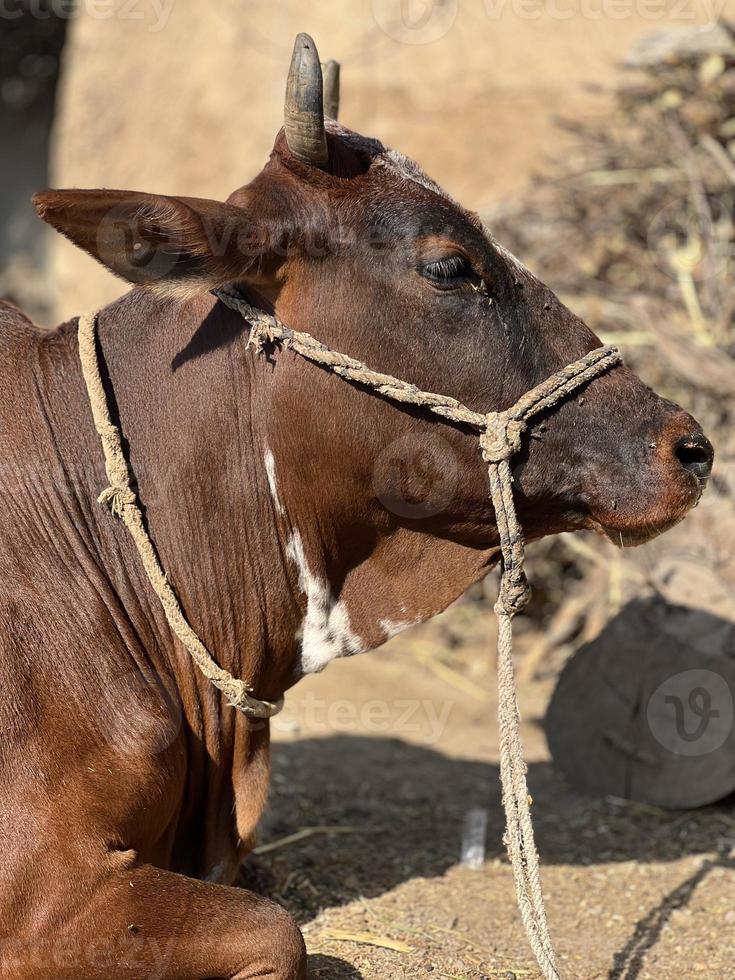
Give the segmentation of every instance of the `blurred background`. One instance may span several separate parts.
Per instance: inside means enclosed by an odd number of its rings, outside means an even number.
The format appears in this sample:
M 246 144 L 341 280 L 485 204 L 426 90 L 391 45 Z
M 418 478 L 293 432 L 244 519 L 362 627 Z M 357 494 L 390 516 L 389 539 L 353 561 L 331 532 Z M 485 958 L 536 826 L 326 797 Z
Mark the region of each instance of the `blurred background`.
M 115 187 L 222 199 L 261 169 L 281 123 L 284 83 L 295 33 L 305 30 L 315 37 L 322 57 L 342 62 L 341 122 L 408 153 L 465 205 L 479 211 L 492 233 L 550 286 L 657 389 L 682 404 L 701 421 L 717 449 L 716 469 L 704 500 L 682 525 L 646 547 L 625 551 L 591 535 L 559 536 L 529 549 L 534 603 L 516 622 L 520 694 L 554 931 L 573 977 L 732 977 L 732 887 L 735 649 L 735 295 L 732 276 L 735 227 L 735 3 L 728 0 L 330 0 L 3 0 L 0 4 L 0 291 L 46 326 L 109 302 L 127 288 L 35 219 L 28 198 L 42 186 Z M 511 879 L 502 858 L 497 788 L 491 577 L 436 620 L 391 641 L 383 650 L 304 681 L 275 725 L 274 797 L 263 828 L 265 840 L 307 830 L 298 846 L 263 850 L 244 879 L 275 894 L 306 924 L 314 976 L 535 976 L 513 912 Z M 467 858 L 467 834 L 479 841 L 487 863 Z M 329 841 L 328 869 L 319 864 Z

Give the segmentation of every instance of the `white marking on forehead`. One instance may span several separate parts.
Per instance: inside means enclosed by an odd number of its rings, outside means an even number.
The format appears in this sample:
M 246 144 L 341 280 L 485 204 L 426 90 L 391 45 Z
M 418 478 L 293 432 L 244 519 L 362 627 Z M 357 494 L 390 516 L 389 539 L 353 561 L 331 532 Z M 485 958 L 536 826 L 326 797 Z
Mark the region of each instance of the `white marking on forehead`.
M 382 164 L 403 178 L 414 182 L 440 196 L 451 201 L 450 196 L 435 182 L 431 179 L 417 163 L 398 151 L 390 149 L 381 154 L 380 160 Z
M 274 457 L 270 449 L 267 449 L 264 458 L 266 473 L 270 492 L 277 512 L 281 515 L 285 513 L 284 508 L 281 502 L 278 494 L 275 470 L 275 462 Z
M 333 120 L 325 120 L 325 125 L 328 131 L 337 136 L 349 146 L 371 157 L 374 164 L 385 168 L 405 180 L 412 181 L 457 206 L 457 202 L 439 185 L 427 175 L 417 163 L 397 150 L 389 148 L 376 139 L 363 136 L 350 130 Z
M 320 579 L 312 573 L 307 564 L 302 540 L 298 531 L 294 531 L 287 546 L 287 554 L 298 570 L 300 588 L 307 600 L 306 614 L 299 632 L 301 643 L 301 665 L 303 673 L 312 673 L 321 671 L 334 659 L 363 652 L 367 648 L 362 640 L 352 631 L 348 610 L 343 600 L 334 601 L 328 582 Z

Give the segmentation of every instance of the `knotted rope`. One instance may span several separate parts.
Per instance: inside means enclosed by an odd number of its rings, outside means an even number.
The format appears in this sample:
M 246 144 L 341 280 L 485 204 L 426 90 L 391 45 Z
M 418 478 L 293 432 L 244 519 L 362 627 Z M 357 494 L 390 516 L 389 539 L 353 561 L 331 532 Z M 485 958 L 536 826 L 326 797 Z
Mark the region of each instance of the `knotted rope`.
M 531 801 L 526 783 L 527 770 L 520 733 L 520 723 L 512 656 L 512 618 L 527 602 L 531 593 L 524 571 L 524 543 L 513 500 L 510 460 L 521 448 L 523 435 L 531 418 L 553 407 L 621 361 L 618 349 L 611 346 L 597 348 L 536 386 L 505 411 L 480 414 L 472 411 L 453 398 L 425 391 L 392 376 L 370 370 L 359 361 L 326 347 L 309 334 L 292 330 L 230 290 L 216 290 L 215 295 L 231 309 L 241 314 L 250 326 L 250 343 L 259 351 L 267 344 L 278 344 L 352 382 L 373 389 L 389 400 L 423 407 L 449 421 L 478 429 L 481 454 L 488 467 L 491 498 L 496 517 L 502 557 L 500 589 L 494 609 L 498 620 L 498 719 L 500 735 L 500 773 L 507 826 L 504 839 L 513 871 L 519 908 L 529 942 L 545 979 L 559 980 L 554 950 L 548 930 L 530 809 Z
M 268 718 L 277 713 L 284 702 L 263 701 L 253 697 L 251 685 L 233 676 L 217 664 L 186 618 L 164 571 L 146 528 L 136 493 L 132 488 L 130 472 L 123 448 L 120 431 L 111 421 L 109 407 L 101 376 L 97 347 L 97 314 L 80 317 L 78 329 L 79 354 L 96 430 L 100 436 L 109 486 L 98 497 L 99 502 L 108 506 L 114 516 L 120 519 L 130 533 L 149 581 L 160 602 L 169 625 L 203 674 L 225 697 L 229 704 L 251 718 Z

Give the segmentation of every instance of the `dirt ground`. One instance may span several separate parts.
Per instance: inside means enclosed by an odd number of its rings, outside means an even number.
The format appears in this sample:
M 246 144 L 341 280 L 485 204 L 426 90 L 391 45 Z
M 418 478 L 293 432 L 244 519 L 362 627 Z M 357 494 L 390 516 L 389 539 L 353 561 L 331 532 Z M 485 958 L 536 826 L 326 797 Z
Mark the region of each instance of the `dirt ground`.
M 466 980 L 539 978 L 516 911 L 513 883 L 502 845 L 503 820 L 499 792 L 492 620 L 475 605 L 456 606 L 433 623 L 418 627 L 372 654 L 333 664 L 324 674 L 307 679 L 290 694 L 285 711 L 276 722 L 272 799 L 258 836 L 262 849 L 245 866 L 242 881 L 279 899 L 301 922 L 309 948 L 311 976 L 329 978 L 408 978 L 432 976 Z M 564 978 L 638 980 L 735 977 L 735 821 L 731 801 L 692 812 L 667 812 L 613 798 L 591 799 L 571 791 L 551 765 L 541 724 L 553 681 L 523 683 L 520 694 L 536 830 L 551 928 Z M 461 864 L 464 823 L 471 809 L 487 812 L 487 857 L 479 871 Z M 439 637 L 462 644 L 464 667 L 447 671 L 433 655 Z

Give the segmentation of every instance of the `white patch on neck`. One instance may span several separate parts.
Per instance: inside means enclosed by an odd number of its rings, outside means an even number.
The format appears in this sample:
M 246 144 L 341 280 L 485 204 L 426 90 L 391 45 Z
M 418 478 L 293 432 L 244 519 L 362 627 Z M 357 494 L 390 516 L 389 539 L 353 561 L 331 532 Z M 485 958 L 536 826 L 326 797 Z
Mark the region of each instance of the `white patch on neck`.
M 406 629 L 418 624 L 422 619 L 417 619 L 410 621 L 393 621 L 389 619 L 382 619 L 379 624 L 385 635 L 386 642 Z
M 275 470 L 275 462 L 273 454 L 267 447 L 265 454 L 264 459 L 267 478 L 271 496 L 278 514 L 283 516 L 285 511 L 278 494 Z
M 348 610 L 343 600 L 335 602 L 328 583 L 320 579 L 311 572 L 306 561 L 302 539 L 298 531 L 294 531 L 287 546 L 287 554 L 297 567 L 299 578 L 299 587 L 306 597 L 307 603 L 306 614 L 299 633 L 301 644 L 301 666 L 303 673 L 312 673 L 321 671 L 334 659 L 363 652 L 366 648 L 361 639 L 352 632 Z
M 311 572 L 306 561 L 302 538 L 298 531 L 293 531 L 286 549 L 287 556 L 297 567 L 299 586 L 307 601 L 306 614 L 298 635 L 301 642 L 301 665 L 303 673 L 321 672 L 332 659 L 363 652 L 367 647 L 352 630 L 348 611 L 344 601 L 334 601 L 328 582 L 321 580 Z M 284 517 L 285 509 L 279 497 L 273 452 L 267 448 L 264 456 L 265 470 L 272 499 L 277 513 Z
M 286 554 L 298 569 L 298 584 L 307 601 L 306 614 L 297 636 L 301 644 L 301 669 L 304 674 L 318 672 L 324 669 L 332 660 L 367 651 L 368 645 L 352 630 L 348 608 L 343 600 L 335 602 L 328 582 L 319 578 L 312 573 L 307 564 L 302 538 L 298 531 L 293 531 L 286 547 Z M 279 515 L 285 516 L 286 512 L 279 496 L 276 476 L 275 461 L 272 451 L 266 446 L 264 461 L 268 485 L 275 509 Z M 415 625 L 421 619 L 396 621 L 387 618 L 380 621 L 379 625 L 384 635 L 384 642 L 411 626 Z M 402 605 L 399 612 L 406 613 L 406 608 Z

